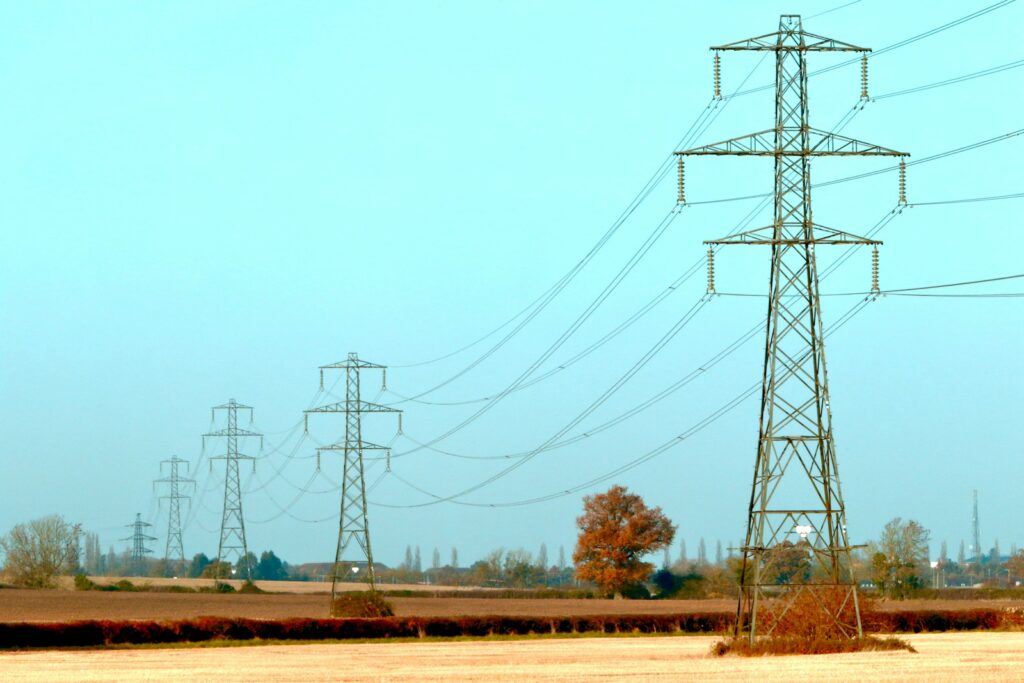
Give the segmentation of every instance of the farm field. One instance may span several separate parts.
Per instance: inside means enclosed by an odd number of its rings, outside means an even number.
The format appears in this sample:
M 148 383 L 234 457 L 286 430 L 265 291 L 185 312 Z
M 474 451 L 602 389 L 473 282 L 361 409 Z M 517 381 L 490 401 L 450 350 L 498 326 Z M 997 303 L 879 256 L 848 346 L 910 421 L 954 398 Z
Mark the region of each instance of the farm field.
M 218 594 L 210 593 L 113 592 L 90 591 L 0 589 L 0 622 L 27 621 L 65 621 L 89 619 L 138 620 L 184 619 L 200 616 L 244 617 L 262 619 L 273 619 L 326 616 L 328 596 L 323 593 Z M 435 616 L 439 617 L 496 615 L 519 616 L 570 616 L 636 614 L 676 614 L 702 612 L 730 612 L 736 608 L 733 599 L 695 600 L 518 599 L 434 597 L 389 597 L 398 616 Z M 875 609 L 920 610 L 1024 607 L 1024 601 L 996 600 L 910 600 L 895 602 L 876 602 Z
M 324 594 L 233 594 L 33 590 L 2 590 L 0 594 L 0 622 L 25 621 L 66 621 L 88 619 L 181 619 L 199 616 L 222 616 L 270 619 L 326 616 L 328 596 Z M 578 599 L 515 599 L 396 597 L 388 599 L 394 605 L 397 616 L 461 616 L 484 615 L 533 616 L 570 616 L 604 614 L 674 614 L 688 612 L 728 611 L 736 607 L 733 600 L 673 600 L 651 601 Z
M 720 680 L 725 681 L 807 681 L 833 680 L 1024 681 L 1024 633 L 987 633 L 918 634 L 907 638 L 919 653 L 893 652 L 759 658 L 713 658 L 707 653 L 715 638 L 706 636 L 606 638 L 437 642 L 355 643 L 211 648 L 50 651 L 0 653 L 0 677 L 7 681 L 80 680 L 158 681 L 162 680 L 281 681 L 301 679 L 307 681 L 513 681 L 524 680 L 569 681 L 609 679 L 640 681 Z

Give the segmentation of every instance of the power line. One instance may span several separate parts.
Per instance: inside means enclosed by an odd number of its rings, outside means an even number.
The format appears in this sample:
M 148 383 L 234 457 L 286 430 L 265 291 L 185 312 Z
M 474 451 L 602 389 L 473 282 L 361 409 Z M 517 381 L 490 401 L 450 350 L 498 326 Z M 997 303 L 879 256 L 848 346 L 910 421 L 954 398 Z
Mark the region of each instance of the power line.
M 1001 1 L 941 25 L 871 52 L 873 58 L 925 39 L 1012 4 L 1015 0 L 1001 0 Z M 853 58 L 809 72 L 807 76 L 811 77 L 825 73 L 860 62 L 860 58 Z M 731 97 L 738 97 L 773 89 L 776 84 L 767 84 L 734 93 Z
M 918 202 L 914 202 L 909 205 L 914 207 L 919 206 L 947 205 L 954 204 L 995 201 L 1024 198 L 1024 193 L 1011 194 L 955 199 Z
M 1023 59 L 1001 65 L 985 69 L 971 73 L 934 82 L 887 93 L 881 95 L 873 96 L 871 100 L 880 100 L 924 91 L 940 87 L 951 85 L 1017 68 L 1024 66 L 1024 59 Z
M 830 13 L 835 12 L 853 5 L 857 4 L 863 0 L 851 0 L 851 1 L 841 5 L 809 16 L 808 19 L 813 19 Z
M 947 150 L 925 157 L 906 162 L 904 167 L 909 167 L 942 159 L 1015 138 L 1024 133 L 1024 129 L 1019 129 Z M 894 165 L 866 172 L 822 182 L 812 184 L 812 188 L 816 189 L 833 185 L 862 179 L 880 174 L 899 170 L 900 165 Z M 772 196 L 771 193 L 760 193 L 748 195 L 722 198 L 708 200 L 688 201 L 689 206 L 723 203 L 753 199 L 761 199 Z
M 824 293 L 820 296 L 844 297 L 851 296 L 896 295 L 927 290 L 952 288 L 1003 281 L 1020 279 L 1024 278 L 1024 274 L 1017 274 L 1013 275 L 1003 276 L 982 279 L 904 288 L 881 290 L 877 292 L 850 292 Z M 731 297 L 747 297 L 764 298 L 768 296 L 764 294 L 718 292 L 716 296 Z M 958 295 L 956 296 L 987 297 L 1003 297 L 1007 296 L 1014 297 L 1019 295 L 1013 293 L 992 293 L 988 294 L 980 294 Z
M 762 325 L 758 324 L 724 349 L 679 380 L 657 394 L 614 418 L 589 429 L 585 432 L 552 444 L 543 449 L 547 451 L 567 446 L 602 432 L 643 411 L 688 384 L 723 360 L 763 329 Z M 498 455 L 484 456 L 477 456 L 462 454 L 428 445 L 403 433 L 405 438 L 417 445 L 440 454 L 461 459 L 484 460 L 518 459 L 534 453 L 536 449 Z M 902 205 L 883 215 L 867 233 L 870 238 L 886 227 L 902 210 Z M 822 272 L 820 279 L 824 280 L 847 261 L 857 247 L 852 245 L 834 262 Z M 754 208 L 746 217 L 740 226 L 753 220 L 755 214 L 758 209 Z M 414 453 L 416 449 L 396 453 L 391 457 L 398 458 Z M 700 263 L 704 263 L 707 259 L 702 259 Z
M 559 491 L 526 499 L 512 501 L 487 503 L 456 500 L 446 501 L 459 505 L 474 507 L 488 507 L 492 508 L 524 506 L 548 501 L 577 493 L 633 469 L 666 452 L 710 425 L 740 405 L 747 399 L 756 394 L 762 388 L 758 381 L 687 429 L 653 449 L 604 474 Z M 439 502 L 446 497 L 435 494 L 414 484 L 393 471 L 389 474 L 416 491 L 435 499 L 435 501 L 417 504 L 394 504 L 372 501 L 373 505 L 389 508 L 401 509 L 423 507 Z M 825 335 L 827 339 L 863 310 L 874 299 L 869 297 L 854 305 L 830 326 Z M 764 326 L 759 324 L 755 331 L 762 331 Z
M 448 384 L 467 373 L 500 348 L 536 316 L 568 283 L 575 275 L 604 245 L 610 238 L 664 179 L 672 168 L 673 155 L 669 154 L 630 204 L 586 256 L 550 290 L 550 296 L 542 295 L 543 303 L 536 309 L 519 325 L 488 351 L 468 366 L 438 385 L 403 400 L 418 399 Z M 686 131 L 674 148 L 679 149 L 703 134 L 728 105 L 729 99 L 713 98 Z M 759 60 L 737 87 L 741 88 L 754 73 L 761 62 Z M 421 365 L 433 362 L 438 359 L 410 365 Z M 511 321 L 497 328 L 494 333 L 508 325 Z M 522 311 L 512 319 L 518 318 Z M 443 357 L 449 357 L 455 354 L 449 354 Z M 532 303 L 524 311 L 532 307 Z M 479 340 L 487 338 L 490 334 Z

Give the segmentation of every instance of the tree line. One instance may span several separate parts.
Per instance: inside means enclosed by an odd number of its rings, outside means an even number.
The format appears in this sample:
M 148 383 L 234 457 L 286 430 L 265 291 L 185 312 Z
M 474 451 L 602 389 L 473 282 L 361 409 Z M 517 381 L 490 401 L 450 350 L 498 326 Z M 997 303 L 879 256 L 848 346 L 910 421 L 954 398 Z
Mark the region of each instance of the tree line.
M 637 597 L 735 597 L 743 560 L 717 541 L 713 560 L 709 559 L 704 539 L 700 539 L 695 560 L 688 559 L 684 540 L 679 542 L 677 558 L 670 557 L 677 528 L 659 508 L 649 508 L 639 496 L 615 485 L 605 493 L 583 497 L 583 513 L 577 520 L 579 535 L 570 562 L 563 545 L 554 560 L 543 543 L 536 554 L 522 548 L 497 548 L 466 567 L 460 567 L 457 548 L 452 547 L 443 564 L 440 548 L 434 547 L 427 567 L 419 546 L 408 545 L 403 562 L 395 567 L 374 565 L 379 583 L 411 583 L 531 589 L 541 587 L 594 589 L 598 594 Z M 145 558 L 140 564 L 128 550 L 101 552 L 98 534 L 82 532 L 81 525 L 70 523 L 57 514 L 14 526 L 0 541 L 5 581 L 27 587 L 50 587 L 58 575 L 133 576 L 211 578 L 251 577 L 257 580 L 329 580 L 334 563 L 288 564 L 271 550 L 246 555 L 233 564 L 199 552 L 187 561 Z M 956 559 L 949 557 L 944 541 L 935 560 L 930 560 L 930 532 L 917 521 L 894 518 L 885 525 L 877 540 L 851 553 L 853 575 L 862 587 L 892 598 L 904 598 L 922 589 L 955 586 L 1015 587 L 1024 583 L 1024 552 L 1012 546 L 1008 556 L 1001 555 L 998 541 L 989 552 L 967 557 L 962 542 Z M 785 542 L 767 550 L 772 556 L 767 581 L 782 584 L 808 581 L 812 570 L 808 542 Z M 353 577 L 364 576 L 365 564 L 351 563 Z M 661 551 L 661 567 L 647 560 Z

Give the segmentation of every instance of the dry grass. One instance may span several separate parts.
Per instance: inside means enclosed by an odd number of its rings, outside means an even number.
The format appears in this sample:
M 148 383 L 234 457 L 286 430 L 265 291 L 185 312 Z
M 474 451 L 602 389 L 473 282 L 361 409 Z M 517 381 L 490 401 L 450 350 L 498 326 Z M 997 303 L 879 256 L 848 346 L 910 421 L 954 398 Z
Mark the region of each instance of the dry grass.
M 745 638 L 729 638 L 712 644 L 711 653 L 716 656 L 736 655 L 745 657 L 775 655 L 814 655 L 861 652 L 903 651 L 916 652 L 909 642 L 893 636 L 885 637 L 866 636 L 861 638 L 833 639 L 814 639 L 794 637 L 779 637 L 761 638 L 752 643 Z
M 808 657 L 720 658 L 707 654 L 714 637 L 599 638 L 331 644 L 217 648 L 108 650 L 0 653 L 0 677 L 7 681 L 137 681 L 216 680 L 221 683 L 237 681 L 339 681 L 441 681 L 478 682 L 627 680 L 632 681 L 821 681 L 998 681 L 1021 680 L 1024 669 L 1024 633 L 953 633 L 917 635 L 907 638 L 919 652 L 866 652 Z
M 331 606 L 331 616 L 340 617 L 375 618 L 394 616 L 394 606 L 379 593 L 370 591 L 343 593 L 335 598 Z

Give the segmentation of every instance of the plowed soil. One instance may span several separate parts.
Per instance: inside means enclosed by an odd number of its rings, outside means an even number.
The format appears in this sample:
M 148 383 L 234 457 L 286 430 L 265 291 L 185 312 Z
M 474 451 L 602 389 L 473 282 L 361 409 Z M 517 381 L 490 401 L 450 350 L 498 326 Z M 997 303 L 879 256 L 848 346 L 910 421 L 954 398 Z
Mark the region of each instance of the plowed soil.
M 0 589 L 0 622 L 23 621 L 65 621 L 87 619 L 181 619 L 202 616 L 243 617 L 266 619 L 327 616 L 329 598 L 326 593 L 290 593 L 238 594 L 78 591 Z M 736 603 L 733 599 L 710 600 L 610 600 L 588 599 L 526 599 L 431 597 L 389 597 L 398 616 L 472 616 L 495 615 L 522 616 L 571 616 L 627 614 L 670 614 L 733 611 Z M 990 600 L 950 600 L 946 601 L 907 601 L 874 603 L 874 609 L 917 610 L 1024 607 L 1024 601 Z M 274 582 L 267 582 L 279 590 L 287 582 L 274 586 Z M 325 584 L 312 584 L 322 589 Z

